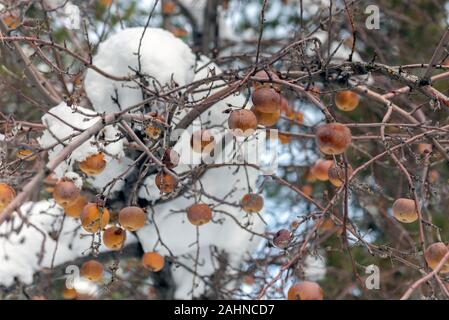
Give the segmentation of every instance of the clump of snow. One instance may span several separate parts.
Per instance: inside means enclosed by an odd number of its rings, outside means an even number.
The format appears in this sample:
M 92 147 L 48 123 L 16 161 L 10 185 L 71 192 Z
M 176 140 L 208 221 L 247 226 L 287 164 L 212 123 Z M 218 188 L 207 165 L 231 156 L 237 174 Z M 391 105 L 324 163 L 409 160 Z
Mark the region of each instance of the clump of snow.
M 63 220 L 63 209 L 52 200 L 44 200 L 37 202 L 28 202 L 21 206 L 21 212 L 28 220 L 30 224 L 24 224 L 18 233 L 13 232 L 7 237 L 0 237 L 0 285 L 11 286 L 16 278 L 27 285 L 32 283 L 34 273 L 52 266 L 52 261 L 54 256 L 53 266 L 57 266 L 72 261 L 89 253 L 92 237 L 80 237 L 83 232 L 79 225 L 79 220 L 67 217 Z M 14 220 L 0 224 L 0 234 L 4 235 L 9 233 L 13 227 L 18 228 L 22 221 L 14 214 Z M 126 244 L 136 243 L 136 238 L 131 234 L 127 234 Z M 64 223 L 57 243 L 52 235 L 57 234 L 61 228 L 61 223 Z M 99 250 L 104 253 L 109 250 L 102 245 Z
M 39 144 L 44 148 L 50 148 L 48 153 L 50 160 L 56 155 L 79 134 L 93 125 L 101 119 L 96 113 L 91 110 L 79 106 L 69 107 L 64 101 L 57 106 L 49 110 L 42 118 L 42 122 L 47 128 L 38 140 Z M 96 137 L 92 137 L 77 148 L 69 155 L 69 157 L 56 168 L 55 173 L 57 177 L 61 177 L 67 172 L 72 170 L 73 166 L 76 161 L 83 161 L 88 157 L 104 150 L 106 161 L 110 161 L 111 157 L 117 157 L 119 158 L 123 156 L 123 139 L 120 139 L 120 134 L 117 128 L 111 125 L 104 128 Z
M 75 185 L 78 189 L 82 189 L 83 183 L 83 181 L 80 175 L 75 172 L 71 171 L 72 172 L 68 172 L 63 176 L 66 178 L 71 180 Z
M 115 34 L 100 44 L 98 52 L 93 59 L 93 64 L 104 71 L 118 77 L 131 76 L 136 74 L 134 70 L 139 70 L 139 46 L 142 35 L 145 29 L 145 34 L 142 41 L 141 50 L 141 73 L 151 77 L 150 82 L 155 78 L 160 86 L 171 85 L 174 80 L 180 87 L 191 82 L 194 75 L 195 56 L 189 47 L 182 41 L 166 30 L 155 28 L 129 28 Z M 101 112 L 116 112 L 120 110 L 119 106 L 125 108 L 132 106 L 142 101 L 142 90 L 133 82 L 122 82 L 109 79 L 90 69 L 87 73 L 85 80 L 85 90 L 96 111 Z M 113 100 L 117 98 L 118 104 Z
M 76 5 L 70 1 L 66 0 L 44 0 L 43 5 L 44 10 L 49 11 L 49 15 L 54 21 L 56 26 L 64 27 L 70 29 L 74 31 L 81 29 L 81 17 L 80 8 Z

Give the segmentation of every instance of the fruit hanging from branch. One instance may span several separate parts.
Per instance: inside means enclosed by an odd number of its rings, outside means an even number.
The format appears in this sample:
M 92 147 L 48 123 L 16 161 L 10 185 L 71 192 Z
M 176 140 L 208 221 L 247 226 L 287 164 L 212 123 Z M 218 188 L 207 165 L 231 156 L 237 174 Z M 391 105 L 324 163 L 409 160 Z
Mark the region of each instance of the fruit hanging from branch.
M 352 111 L 357 108 L 359 104 L 360 98 L 355 92 L 347 90 L 343 91 L 341 91 L 336 93 L 335 98 L 335 104 L 337 107 L 339 109 L 347 112 Z
M 20 148 L 17 152 L 16 154 L 17 158 L 22 159 L 20 160 L 31 162 L 35 160 L 36 160 L 37 157 L 36 152 L 28 148 Z
M 163 14 L 169 15 L 174 13 L 176 9 L 176 4 L 174 0 L 168 0 L 164 2 L 163 1 L 162 10 Z
M 398 198 L 393 204 L 392 209 L 394 217 L 399 221 L 405 223 L 410 223 L 415 222 L 418 218 L 418 213 L 416 209 L 416 205 L 414 200 L 405 198 Z
M 125 242 L 126 238 L 126 232 L 125 230 L 121 228 L 116 226 L 113 226 L 106 229 L 105 230 L 103 234 L 103 242 L 106 247 L 112 250 L 120 250 L 123 246 Z
M 263 112 L 252 106 L 251 110 L 254 114 L 256 116 L 257 122 L 260 125 L 268 127 L 274 126 L 278 121 L 280 118 L 280 114 L 281 116 L 280 110 L 278 110 L 274 112 Z
M 104 269 L 102 264 L 99 262 L 95 260 L 90 260 L 82 264 L 80 271 L 80 275 L 85 278 L 91 281 L 96 282 L 102 280 L 103 276 Z
M 134 206 L 130 206 L 124 208 L 120 210 L 119 215 L 119 222 L 122 227 L 129 231 L 136 231 L 140 229 L 145 225 L 146 219 L 146 215 L 143 209 L 139 207 Z
M 292 135 L 287 133 L 278 133 L 278 140 L 279 140 L 281 144 L 289 144 L 292 140 Z
M 161 135 L 165 121 L 164 117 L 154 112 L 153 112 L 149 115 L 153 118 L 151 119 L 150 119 L 148 124 L 145 127 L 144 131 L 147 136 L 148 137 L 154 140 L 159 139 Z
M 254 113 L 250 110 L 244 109 L 241 109 L 232 111 L 228 119 L 228 125 L 231 130 L 233 130 L 233 135 L 247 137 L 253 134 L 257 128 L 258 123 L 257 118 Z
M 323 300 L 324 294 L 323 296 L 323 291 L 319 284 L 309 281 L 302 281 L 290 287 L 288 291 L 288 300 Z
M 86 197 L 82 195 L 79 195 L 74 201 L 65 206 L 64 207 L 64 213 L 69 216 L 75 218 L 79 218 L 84 208 L 88 203 L 88 201 Z
M 12 202 L 16 195 L 16 193 L 14 189 L 9 185 L 5 183 L 0 183 L 0 212 L 5 208 Z
M 155 183 L 158 189 L 163 193 L 170 193 L 174 191 L 178 184 L 178 182 L 174 176 L 170 174 L 163 171 L 161 171 L 156 175 L 155 179 Z
M 254 80 L 253 83 L 253 88 L 256 89 L 263 88 L 261 87 L 275 88 L 279 90 L 280 86 L 280 85 L 272 81 L 277 81 L 281 79 L 279 77 L 275 72 L 271 71 L 260 70 L 253 76 L 256 78 L 264 80 L 262 81 L 258 81 Z
M 95 233 L 99 230 L 104 228 L 109 222 L 110 214 L 107 208 L 103 207 L 99 208 L 96 203 L 88 203 L 83 209 L 80 215 L 80 220 L 83 227 L 86 231 L 91 233 Z
M 156 252 L 147 252 L 143 255 L 142 259 L 142 263 L 145 268 L 148 269 L 153 272 L 157 272 L 163 269 L 163 268 L 165 264 L 165 260 L 163 256 Z
M 209 130 L 205 129 L 201 129 L 203 130 L 198 130 L 192 133 L 190 144 L 194 152 L 198 153 L 209 154 L 214 150 L 215 144 L 215 139 L 214 137 Z
M 83 161 L 79 163 L 79 167 L 82 172 L 89 176 L 94 176 L 100 174 L 105 168 L 107 164 L 103 152 L 98 153 L 90 156 Z
M 329 180 L 334 186 L 339 187 L 345 182 L 346 178 L 346 172 L 344 164 L 338 164 L 332 161 L 332 165 L 330 167 L 328 171 L 328 174 Z M 347 170 L 347 174 L 348 178 L 350 177 L 353 171 L 352 165 L 348 164 Z
M 241 205 L 243 210 L 247 213 L 257 213 L 261 211 L 263 207 L 264 203 L 263 197 L 258 194 L 253 193 L 249 193 L 249 194 L 244 195 L 242 199 L 241 200 Z
M 286 229 L 280 229 L 275 235 L 273 239 L 273 245 L 277 247 L 283 249 L 287 248 L 290 243 L 292 239 L 292 232 Z
M 56 184 L 53 191 L 53 197 L 56 203 L 57 203 L 63 207 L 65 207 L 71 204 L 78 198 L 80 194 L 80 190 L 71 179 L 65 178 L 61 178 Z
M 329 155 L 336 155 L 344 153 L 352 142 L 352 137 L 350 129 L 346 126 L 342 124 L 338 123 L 332 123 L 328 124 L 324 124 L 318 127 L 316 131 L 316 141 L 319 148 L 322 153 Z
M 65 285 L 62 294 L 63 298 L 67 300 L 71 300 L 76 299 L 78 294 L 77 293 L 76 289 L 72 288 L 67 288 Z
M 282 97 L 276 90 L 271 88 L 266 87 L 262 87 L 255 90 L 252 95 L 252 101 L 255 109 L 261 112 L 273 113 L 278 111 L 281 109 Z
M 325 181 L 329 180 L 329 171 L 332 166 L 334 162 L 331 160 L 318 159 L 315 163 L 313 167 L 311 169 L 311 174 L 317 179 L 321 181 Z
M 447 245 L 441 242 L 437 242 L 428 246 L 424 253 L 424 257 L 426 261 L 428 266 L 433 270 L 435 270 L 437 266 L 441 261 L 446 254 L 448 253 L 449 249 Z M 443 264 L 443 266 L 438 273 L 445 274 L 449 273 L 449 259 Z
M 190 206 L 187 210 L 187 217 L 190 223 L 196 226 L 200 226 L 209 222 L 212 218 L 212 210 L 207 204 L 201 203 L 197 203 Z

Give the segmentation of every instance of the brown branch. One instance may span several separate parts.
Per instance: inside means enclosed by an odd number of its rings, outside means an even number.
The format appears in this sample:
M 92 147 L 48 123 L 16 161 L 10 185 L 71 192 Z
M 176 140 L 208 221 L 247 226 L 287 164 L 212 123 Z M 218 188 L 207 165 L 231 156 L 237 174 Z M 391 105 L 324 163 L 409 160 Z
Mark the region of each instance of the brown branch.
M 440 261 L 433 271 L 429 273 L 412 284 L 399 300 L 407 300 L 416 289 L 425 282 L 429 280 L 433 277 L 437 275 L 440 270 L 442 269 L 446 262 L 449 258 L 449 250 Z

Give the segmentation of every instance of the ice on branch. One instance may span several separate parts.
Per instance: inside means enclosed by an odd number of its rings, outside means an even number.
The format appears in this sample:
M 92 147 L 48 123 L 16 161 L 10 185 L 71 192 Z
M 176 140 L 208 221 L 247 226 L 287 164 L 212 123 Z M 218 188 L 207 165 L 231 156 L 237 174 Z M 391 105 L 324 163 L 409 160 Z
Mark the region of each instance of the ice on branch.
M 75 139 L 78 135 L 101 119 L 96 113 L 91 110 L 77 106 L 70 107 L 64 102 L 49 110 L 42 118 L 42 122 L 47 128 L 38 140 L 39 144 L 44 148 L 48 148 L 48 154 L 50 160 L 58 154 L 64 147 Z M 106 126 L 100 133 L 89 139 L 71 153 L 67 159 L 56 168 L 55 173 L 57 177 L 61 177 L 67 172 L 72 171 L 75 163 L 85 160 L 86 158 L 99 152 L 104 152 L 106 161 L 110 161 L 113 158 L 121 158 L 123 155 L 123 141 L 118 130 L 113 126 Z

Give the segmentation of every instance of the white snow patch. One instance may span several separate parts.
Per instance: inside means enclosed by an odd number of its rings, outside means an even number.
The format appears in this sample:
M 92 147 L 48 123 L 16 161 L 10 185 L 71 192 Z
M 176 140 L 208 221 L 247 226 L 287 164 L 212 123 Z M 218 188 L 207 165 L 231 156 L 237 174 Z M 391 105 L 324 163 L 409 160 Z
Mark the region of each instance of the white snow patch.
M 141 73 L 148 75 L 156 80 L 162 86 L 170 84 L 174 81 L 181 86 L 191 82 L 194 74 L 195 57 L 190 48 L 182 41 L 166 30 L 155 28 L 148 28 L 143 38 L 141 48 Z M 115 34 L 99 45 L 99 49 L 93 60 L 93 64 L 108 73 L 119 77 L 135 75 L 131 68 L 138 71 L 139 63 L 138 53 L 140 40 L 145 28 L 129 28 Z M 133 82 L 121 82 L 112 80 L 101 75 L 95 71 L 89 69 L 85 81 L 85 90 L 96 111 L 101 112 L 116 112 L 121 110 L 114 100 L 116 97 L 121 108 L 126 108 L 134 105 L 142 101 L 142 90 Z
M 327 271 L 326 266 L 326 260 L 324 255 L 324 251 L 315 255 L 308 255 L 305 260 L 304 263 L 304 274 L 307 279 L 313 281 L 318 281 L 322 280 L 325 276 Z
M 83 131 L 91 127 L 102 119 L 91 110 L 78 106 L 70 107 L 64 102 L 63 102 L 50 110 L 42 118 L 42 122 L 47 128 L 38 140 L 39 144 L 44 148 L 50 148 L 48 153 L 51 160 L 54 157 L 70 142 Z M 110 161 L 112 157 L 123 157 L 123 139 L 118 139 L 119 135 L 119 131 L 113 126 L 106 126 L 96 137 L 92 137 L 86 141 L 72 152 L 67 159 L 56 168 L 55 173 L 57 177 L 61 177 L 67 172 L 72 170 L 73 166 L 76 161 L 83 161 L 88 157 L 101 151 L 105 151 L 105 157 L 106 161 Z
M 75 172 L 71 171 L 73 172 L 67 172 L 64 176 L 64 177 L 69 179 L 74 183 L 77 188 L 81 190 L 83 185 L 83 181 L 80 175 Z

